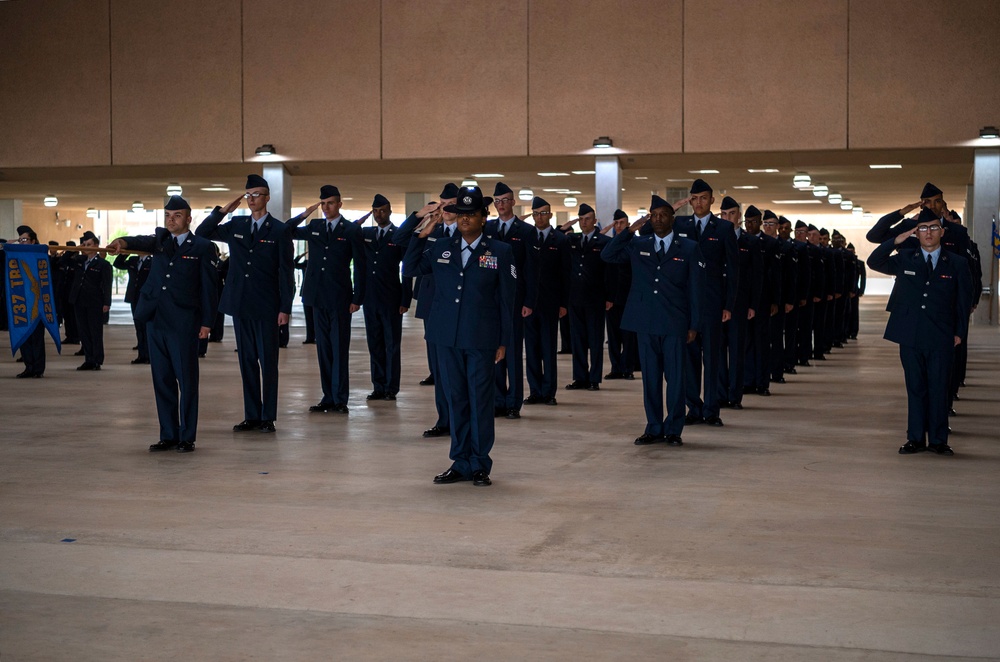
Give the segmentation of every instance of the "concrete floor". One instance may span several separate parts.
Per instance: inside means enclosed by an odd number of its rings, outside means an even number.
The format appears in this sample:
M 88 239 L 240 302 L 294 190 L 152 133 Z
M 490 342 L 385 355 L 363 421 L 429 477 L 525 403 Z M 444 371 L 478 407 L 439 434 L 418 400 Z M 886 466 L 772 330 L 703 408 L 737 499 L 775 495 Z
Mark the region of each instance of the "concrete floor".
M 882 340 L 884 297 L 865 301 L 861 339 L 773 389 L 773 397 L 747 396 L 742 412 L 725 412 L 723 429 L 688 428 L 684 448 L 633 446 L 643 423 L 640 382 L 607 382 L 599 393 L 561 391 L 559 407 L 526 407 L 521 421 L 499 421 L 492 488 L 432 485 L 431 476 L 448 467 L 447 442 L 419 437 L 433 421 L 432 389 L 415 385 L 426 373 L 420 328 L 406 320 L 403 390 L 398 401 L 365 405 L 368 368 L 361 318 L 357 315 L 352 353 L 352 410 L 348 417 L 305 413 L 320 398 L 314 354 L 298 327 L 281 358 L 281 412 L 276 435 L 236 435 L 229 430 L 243 415 L 232 333 L 202 361 L 202 417 L 196 454 L 149 454 L 158 434 L 147 367 L 128 365 L 134 337 L 128 326 L 108 326 L 108 360 L 102 373 L 76 373 L 79 357 L 52 357 L 44 380 L 17 380 L 4 333 L 0 351 L 0 421 L 4 452 L 0 473 L 0 660 L 189 660 L 498 659 L 831 660 L 1000 659 L 1000 446 L 997 429 L 1000 336 L 995 328 L 972 330 L 969 377 L 953 423 L 955 458 L 896 455 L 905 437 L 905 395 L 896 347 Z M 560 357 L 561 383 L 570 382 L 568 357 Z

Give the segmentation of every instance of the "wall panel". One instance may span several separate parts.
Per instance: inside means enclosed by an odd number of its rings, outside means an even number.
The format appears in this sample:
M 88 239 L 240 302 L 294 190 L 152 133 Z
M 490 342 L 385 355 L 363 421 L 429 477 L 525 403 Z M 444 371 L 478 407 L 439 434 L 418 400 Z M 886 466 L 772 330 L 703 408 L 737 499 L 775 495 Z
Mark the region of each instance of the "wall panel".
M 113 156 L 115 165 L 175 163 L 236 162 L 241 161 L 241 103 L 240 0 L 160 0 L 154 3 L 131 0 L 111 0 L 112 104 Z
M 685 152 L 705 152 L 841 149 L 847 145 L 847 0 L 750 0 L 742 2 L 727 0 L 701 0 L 686 3 L 684 30 L 684 120 Z
M 422 3 L 405 0 L 382 0 L 383 83 L 383 159 L 458 156 L 518 156 L 527 154 L 527 0 L 502 3 L 491 0 L 428 0 Z
M 529 118 L 530 154 L 535 155 L 573 154 L 589 149 L 595 137 L 606 135 L 613 139 L 615 146 L 633 152 L 681 152 L 682 137 L 682 56 L 682 0 L 631 0 L 625 12 L 618 0 L 595 0 L 577 5 L 569 12 L 563 0 L 531 0 L 529 51 Z
M 273 143 L 281 155 L 295 160 L 324 161 L 380 158 L 380 97 L 380 7 L 378 2 L 357 2 L 349 0 L 284 0 L 276 12 L 274 0 L 244 0 L 244 155 L 251 158 L 257 145 Z
M 897 147 L 953 146 L 974 139 L 983 125 L 997 125 L 1000 115 L 1000 4 L 994 0 L 884 0 L 878 3 L 852 2 L 850 17 L 850 147 L 855 149 Z
M 49 0 L 43 1 L 0 2 L 0 24 L 4 27 L 0 42 L 0 167 L 41 167 L 109 165 L 111 156 L 108 30 L 108 0 Z

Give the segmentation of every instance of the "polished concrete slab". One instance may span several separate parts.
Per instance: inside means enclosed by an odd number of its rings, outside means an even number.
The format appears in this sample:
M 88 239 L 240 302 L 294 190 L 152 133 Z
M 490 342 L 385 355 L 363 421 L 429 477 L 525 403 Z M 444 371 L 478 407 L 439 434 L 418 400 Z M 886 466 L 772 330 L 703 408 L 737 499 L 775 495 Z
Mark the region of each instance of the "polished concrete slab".
M 282 351 L 280 415 L 277 435 L 234 435 L 230 427 L 242 418 L 242 400 L 231 334 L 202 361 L 202 414 L 197 453 L 146 453 L 158 436 L 147 367 L 128 365 L 134 340 L 129 326 L 108 326 L 108 362 L 101 373 L 77 373 L 78 357 L 52 357 L 44 380 L 12 380 L 19 367 L 2 348 L 0 396 L 4 460 L 0 466 L 0 660 L 269 659 L 615 659 L 808 660 L 1000 659 L 1000 447 L 996 433 L 1000 336 L 995 328 L 972 330 L 969 376 L 953 421 L 955 458 L 896 455 L 905 437 L 905 398 L 896 347 L 882 340 L 884 297 L 865 301 L 861 339 L 772 389 L 772 398 L 747 395 L 743 412 L 724 412 L 725 428 L 688 427 L 683 448 L 632 446 L 643 425 L 640 382 L 606 382 L 599 393 L 561 391 L 558 407 L 525 407 L 521 421 L 499 420 L 492 487 L 433 486 L 430 477 L 448 466 L 446 441 L 421 439 L 420 432 L 433 423 L 432 389 L 415 385 L 427 372 L 419 324 L 406 320 L 404 386 L 398 401 L 366 404 L 368 366 L 360 315 L 352 344 L 352 410 L 345 416 L 306 413 L 320 397 L 313 347 L 300 345 L 303 329 L 293 327 L 291 347 Z M 559 357 L 564 382 L 570 381 L 568 357 Z

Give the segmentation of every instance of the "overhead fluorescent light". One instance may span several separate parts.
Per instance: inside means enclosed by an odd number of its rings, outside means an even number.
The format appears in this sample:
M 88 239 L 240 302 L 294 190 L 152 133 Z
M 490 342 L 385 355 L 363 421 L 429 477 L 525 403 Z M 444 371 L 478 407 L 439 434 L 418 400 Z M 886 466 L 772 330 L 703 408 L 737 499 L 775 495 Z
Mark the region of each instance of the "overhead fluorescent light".
M 540 172 L 536 174 L 539 176 L 546 177 L 569 176 L 569 173 L 561 172 Z
M 673 183 L 692 182 L 695 180 L 691 178 L 668 178 L 667 181 Z
M 564 206 L 569 207 L 575 207 L 577 204 L 577 198 L 571 196 L 568 197 L 564 198 L 563 203 L 564 201 Z
M 648 212 L 647 208 L 642 207 L 638 208 L 637 213 L 640 217 L 645 216 Z
M 473 173 L 472 177 L 477 178 L 503 178 L 505 175 L 498 173 Z
M 870 164 L 869 167 L 871 169 L 899 169 L 903 168 L 901 164 Z
M 745 185 L 741 186 L 734 186 L 731 188 L 738 190 L 754 190 L 759 188 L 758 186 L 752 185 Z
M 518 198 L 523 201 L 531 201 L 534 196 L 533 192 L 530 188 L 524 187 L 519 190 L 518 194 Z
M 97 209 L 95 208 L 88 208 L 86 212 L 86 216 L 89 218 L 97 218 L 99 217 L 99 213 Z
M 477 180 L 470 178 L 465 178 L 461 183 L 461 187 L 474 187 L 478 185 Z
M 54 195 L 48 195 L 43 200 L 43 205 L 46 207 L 54 207 L 58 205 L 58 198 Z
M 543 192 L 566 193 L 570 189 L 562 188 L 542 188 Z
M 589 175 L 596 174 L 596 170 L 571 170 L 572 174 L 577 175 Z
M 820 200 L 816 199 L 812 199 L 804 200 L 799 199 L 797 200 L 772 200 L 772 203 L 777 204 L 787 205 L 800 204 L 820 204 Z
M 648 177 L 646 176 L 636 176 L 635 179 L 638 180 L 648 180 Z
M 779 169 L 771 168 L 766 168 L 764 169 L 747 169 L 747 173 L 777 173 L 781 171 Z
M 227 192 L 231 189 L 220 184 L 214 184 L 207 187 L 203 187 L 199 190 L 207 192 Z
M 701 169 L 699 170 L 689 170 L 688 172 L 692 174 L 719 174 L 720 171 L 715 169 Z

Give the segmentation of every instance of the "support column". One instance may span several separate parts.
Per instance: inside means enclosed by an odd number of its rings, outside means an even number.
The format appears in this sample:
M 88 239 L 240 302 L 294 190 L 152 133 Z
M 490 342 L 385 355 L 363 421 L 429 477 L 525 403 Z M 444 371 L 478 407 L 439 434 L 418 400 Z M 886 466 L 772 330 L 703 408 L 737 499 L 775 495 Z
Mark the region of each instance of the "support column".
M 22 201 L 18 199 L 4 199 L 0 201 L 0 236 L 11 241 L 17 238 L 16 228 L 23 224 L 23 218 Z
M 405 196 L 404 213 L 407 215 L 420 210 L 423 206 L 436 199 L 432 194 L 421 192 L 406 192 Z
M 595 156 L 595 207 L 598 220 L 605 225 L 612 222 L 614 211 L 621 207 L 621 195 L 622 171 L 619 159 L 616 155 Z
M 263 164 L 263 177 L 268 182 L 270 193 L 270 199 L 268 205 L 268 212 L 274 217 L 282 221 L 288 221 L 291 216 L 291 176 L 282 163 Z
M 998 271 L 997 260 L 993 257 L 992 240 L 992 222 L 995 217 L 1000 223 L 1000 149 L 992 148 L 975 150 L 971 219 L 969 221 L 970 236 L 977 244 L 980 252 L 983 271 L 983 295 L 973 316 L 974 324 L 997 326 L 1000 310 L 997 293 Z

